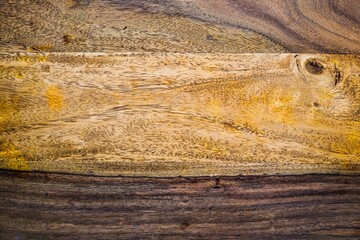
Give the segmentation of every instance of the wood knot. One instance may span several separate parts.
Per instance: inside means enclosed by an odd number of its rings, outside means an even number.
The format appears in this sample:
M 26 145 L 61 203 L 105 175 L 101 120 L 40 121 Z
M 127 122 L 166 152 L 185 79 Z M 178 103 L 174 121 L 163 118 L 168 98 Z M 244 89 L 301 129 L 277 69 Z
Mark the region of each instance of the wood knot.
M 306 63 L 305 67 L 308 72 L 314 74 L 319 74 L 323 73 L 324 69 L 324 67 L 318 60 L 314 59 L 309 59 Z

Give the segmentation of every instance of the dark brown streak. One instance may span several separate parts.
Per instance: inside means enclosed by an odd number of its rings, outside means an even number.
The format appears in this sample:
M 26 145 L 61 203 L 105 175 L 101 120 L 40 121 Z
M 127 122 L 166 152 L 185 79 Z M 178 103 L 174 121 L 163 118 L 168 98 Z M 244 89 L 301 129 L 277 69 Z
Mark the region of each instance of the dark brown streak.
M 335 88 L 339 82 L 340 84 L 341 79 L 341 75 L 340 71 L 338 71 L 335 67 L 335 84 L 334 82 Z

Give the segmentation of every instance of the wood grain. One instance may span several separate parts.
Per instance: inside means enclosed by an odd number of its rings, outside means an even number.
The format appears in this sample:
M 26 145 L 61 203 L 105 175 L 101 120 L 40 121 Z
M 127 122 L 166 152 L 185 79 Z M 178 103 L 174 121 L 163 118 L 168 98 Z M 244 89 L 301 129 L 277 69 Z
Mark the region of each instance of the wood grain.
M 360 1 L 345 0 L 30 0 L 0 0 L 0 239 L 305 239 L 360 239 L 360 56 L 360 11 Z
M 279 43 L 291 52 L 302 52 L 337 53 L 354 52 L 359 53 L 360 39 L 360 1 L 344 0 L 336 1 L 326 0 L 273 0 L 275 1 L 261 0 L 256 1 L 248 0 L 226 0 L 222 1 L 212 0 L 189 0 L 200 9 L 199 12 L 204 12 L 215 22 L 221 22 L 236 26 L 247 28 L 262 34 L 275 42 Z
M 256 174 L 360 173 L 360 80 L 360 60 L 358 55 L 262 54 L 119 53 L 115 54 L 95 53 L 61 54 L 1 54 L 0 81 L 0 127 L 0 168 L 18 170 L 75 173 L 100 175 L 157 176 L 190 176 Z
M 313 175 L 295 176 L 262 176 L 206 178 L 116 178 L 92 177 L 50 174 L 0 172 L 0 239 L 9 239 L 251 239 L 358 239 L 360 235 L 360 176 Z
M 211 52 L 244 53 L 256 52 L 269 53 L 291 52 L 314 53 L 360 53 L 360 2 L 351 0 L 290 0 L 258 1 L 244 0 L 238 1 L 226 0 L 85 0 L 2 0 L 0 7 L 0 51 L 49 51 L 53 52 L 84 51 L 90 52 L 99 51 L 103 52 L 126 51 L 191 52 Z

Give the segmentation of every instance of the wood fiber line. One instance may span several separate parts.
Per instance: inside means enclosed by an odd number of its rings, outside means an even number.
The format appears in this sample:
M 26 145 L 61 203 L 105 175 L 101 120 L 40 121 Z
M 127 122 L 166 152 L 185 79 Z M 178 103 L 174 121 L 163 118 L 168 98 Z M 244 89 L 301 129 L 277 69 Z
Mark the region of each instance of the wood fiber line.
M 124 178 L 92 177 L 39 173 L 17 173 L 2 171 L 0 175 L 0 239 L 62 239 L 66 238 L 87 239 L 173 239 L 244 239 L 357 239 L 360 235 L 360 176 L 313 175 L 291 176 L 260 176 L 185 178 Z
M 262 1 L 242 0 L 185 0 L 31 0 L 2 0 L 0 8 L 0 51 L 49 51 L 54 52 L 85 51 L 89 52 L 138 51 L 248 53 L 252 52 L 273 53 L 289 52 L 318 53 L 359 53 L 360 47 L 360 2 L 351 0 L 286 0 Z
M 117 176 L 201 176 L 208 175 L 336 173 L 360 173 L 360 83 L 359 78 L 360 60 L 358 55 L 261 54 L 219 54 L 123 53 L 111 54 L 99 53 L 65 54 L 4 54 L 0 56 L 0 169 L 59 172 Z

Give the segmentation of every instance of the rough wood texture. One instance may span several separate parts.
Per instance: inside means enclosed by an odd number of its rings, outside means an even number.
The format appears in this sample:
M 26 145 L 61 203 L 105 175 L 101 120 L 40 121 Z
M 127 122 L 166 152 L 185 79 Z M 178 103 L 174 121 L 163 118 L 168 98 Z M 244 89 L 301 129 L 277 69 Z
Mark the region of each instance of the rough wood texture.
M 20 173 L 0 172 L 0 238 L 5 239 L 138 239 L 275 239 L 358 239 L 360 235 L 360 176 L 338 176 L 324 175 L 237 177 L 203 178 L 108 178 L 73 176 L 53 174 Z
M 360 60 L 358 55 L 237 54 L 185 54 L 163 53 L 75 54 L 1 54 L 0 80 L 0 127 L 0 167 L 4 169 L 43 171 L 105 175 L 160 176 L 187 176 L 255 174 L 360 173 L 360 83 L 359 78 Z
M 360 55 L 322 55 L 314 53 L 360 53 L 360 1 L 355 0 L 66 0 L 0 0 L 0 239 L 291 239 L 360 239 Z M 305 173 L 330 173 L 355 175 L 295 175 Z M 251 175 L 258 176 L 218 177 L 190 177 L 220 175 Z M 260 176 L 263 174 L 282 174 L 282 176 Z
M 229 52 L 233 53 L 264 52 L 299 52 L 338 53 L 360 53 L 360 1 L 354 0 L 300 0 L 296 1 L 288 0 L 257 1 L 247 0 L 136 0 L 46 0 L 1 0 L 0 9 L 0 50 L 33 51 L 155 51 L 178 52 Z
M 308 53 L 360 53 L 360 1 L 353 0 L 57 0 L 0 0 L 0 239 L 291 239 L 360 239 L 360 55 L 321 55 Z M 295 175 L 305 173 L 330 173 L 355 175 Z M 190 177 L 220 175 L 251 175 L 258 176 L 216 177 Z M 282 176 L 260 176 L 263 174 L 282 174 Z

